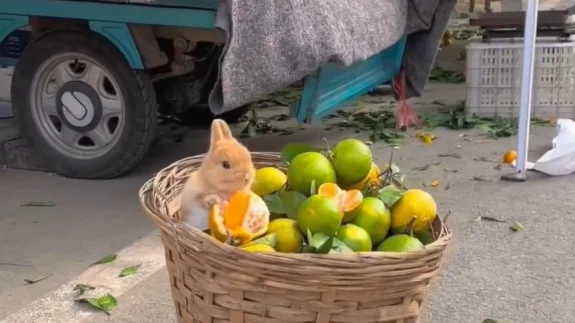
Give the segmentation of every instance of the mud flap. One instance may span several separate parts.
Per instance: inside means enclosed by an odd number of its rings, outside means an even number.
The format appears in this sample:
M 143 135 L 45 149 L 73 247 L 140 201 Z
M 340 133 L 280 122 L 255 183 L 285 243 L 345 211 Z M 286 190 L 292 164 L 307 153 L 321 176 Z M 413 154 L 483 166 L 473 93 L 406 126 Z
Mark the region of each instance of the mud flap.
M 405 37 L 392 46 L 373 56 L 364 61 L 356 63 L 347 67 L 335 64 L 327 64 L 305 79 L 301 98 L 292 108 L 290 112 L 292 117 L 296 117 L 300 123 L 312 123 L 327 115 L 333 114 L 338 109 L 356 99 L 376 87 L 390 80 L 399 73 L 405 46 Z

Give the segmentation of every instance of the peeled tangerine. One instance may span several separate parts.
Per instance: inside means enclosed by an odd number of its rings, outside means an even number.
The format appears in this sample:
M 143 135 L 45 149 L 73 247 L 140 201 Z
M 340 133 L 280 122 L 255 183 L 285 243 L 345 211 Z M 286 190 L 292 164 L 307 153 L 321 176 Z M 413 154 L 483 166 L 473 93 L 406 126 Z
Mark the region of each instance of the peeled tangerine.
M 373 162 L 369 173 L 368 174 L 361 182 L 345 187 L 345 189 L 351 190 L 353 189 L 362 190 L 366 185 L 375 186 L 379 185 L 381 182 L 380 176 L 379 178 L 380 171 L 379 167 L 374 163 Z
M 362 204 L 363 198 L 363 194 L 358 190 L 349 190 L 349 191 L 341 189 L 337 184 L 331 183 L 325 183 L 320 186 L 317 193 L 320 196 L 324 197 L 328 197 L 337 199 L 340 208 L 343 213 L 344 211 L 343 224 L 352 220 L 355 214 L 352 212 Z
M 269 222 L 270 213 L 263 199 L 256 194 L 250 191 L 239 191 L 232 196 L 227 205 L 215 205 L 211 208 L 209 218 L 209 226 L 213 237 L 222 242 L 225 242 L 229 238 L 242 244 L 249 242 L 255 238 L 264 234 L 267 230 Z

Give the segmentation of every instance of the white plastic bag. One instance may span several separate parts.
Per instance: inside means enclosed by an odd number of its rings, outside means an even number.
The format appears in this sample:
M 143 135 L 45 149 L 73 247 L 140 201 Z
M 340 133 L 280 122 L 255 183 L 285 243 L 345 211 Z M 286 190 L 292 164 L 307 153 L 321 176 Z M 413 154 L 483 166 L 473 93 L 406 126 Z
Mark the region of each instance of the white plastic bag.
M 575 121 L 568 119 L 558 119 L 556 129 L 557 133 L 555 137 L 552 141 L 553 148 L 546 153 L 534 163 L 527 163 L 527 169 L 531 169 L 554 176 L 566 175 L 575 172 Z

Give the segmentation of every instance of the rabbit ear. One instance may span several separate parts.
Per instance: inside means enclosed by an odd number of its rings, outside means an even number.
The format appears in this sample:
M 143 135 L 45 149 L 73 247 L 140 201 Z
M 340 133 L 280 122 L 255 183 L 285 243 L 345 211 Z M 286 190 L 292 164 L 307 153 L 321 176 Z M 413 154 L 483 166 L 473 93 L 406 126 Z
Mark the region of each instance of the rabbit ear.
M 218 123 L 223 134 L 223 137 L 227 139 L 229 139 L 233 138 L 233 136 L 231 130 L 228 125 L 224 120 L 218 119 L 217 118 Z
M 232 138 L 232 136 L 231 131 L 229 127 L 223 120 L 219 119 L 216 119 L 212 121 L 211 132 L 210 151 L 213 146 L 216 143 L 221 140 L 226 139 Z

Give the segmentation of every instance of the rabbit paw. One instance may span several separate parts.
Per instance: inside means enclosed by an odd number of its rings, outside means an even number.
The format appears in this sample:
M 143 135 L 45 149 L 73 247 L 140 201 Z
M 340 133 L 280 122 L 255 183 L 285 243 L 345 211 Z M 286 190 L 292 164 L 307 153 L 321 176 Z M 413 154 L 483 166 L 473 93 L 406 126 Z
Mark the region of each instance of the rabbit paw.
M 219 204 L 220 206 L 223 202 L 223 199 L 219 196 L 215 194 L 209 194 L 204 197 L 202 202 L 207 209 L 209 209 L 214 205 Z

